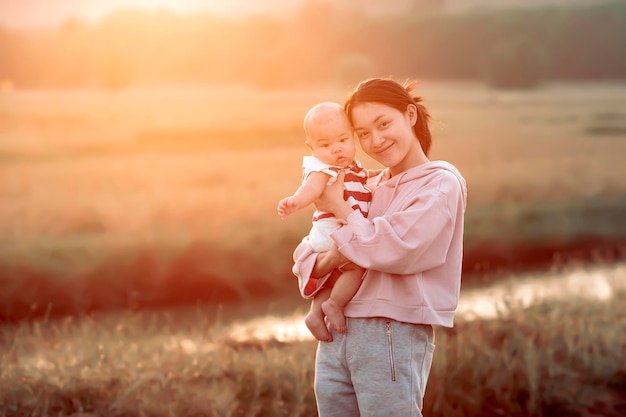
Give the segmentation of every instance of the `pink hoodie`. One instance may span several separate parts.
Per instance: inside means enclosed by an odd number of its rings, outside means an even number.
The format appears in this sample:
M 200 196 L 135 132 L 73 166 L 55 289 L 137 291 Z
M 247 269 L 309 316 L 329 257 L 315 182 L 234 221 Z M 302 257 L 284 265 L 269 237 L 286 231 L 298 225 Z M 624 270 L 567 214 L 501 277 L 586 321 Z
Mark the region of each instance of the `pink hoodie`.
M 454 166 L 444 161 L 432 161 L 410 169 L 389 179 L 388 169 L 373 179 L 373 199 L 367 219 L 358 211 L 354 211 L 347 219 L 347 224 L 331 235 L 342 254 L 355 263 L 367 269 L 360 289 L 346 307 L 345 316 L 359 318 L 384 317 L 408 323 L 437 325 L 452 327 L 460 291 L 463 244 L 464 215 L 467 195 L 465 180 Z M 299 280 L 301 290 L 310 275 L 316 258 L 305 237 L 295 251 L 293 271 Z

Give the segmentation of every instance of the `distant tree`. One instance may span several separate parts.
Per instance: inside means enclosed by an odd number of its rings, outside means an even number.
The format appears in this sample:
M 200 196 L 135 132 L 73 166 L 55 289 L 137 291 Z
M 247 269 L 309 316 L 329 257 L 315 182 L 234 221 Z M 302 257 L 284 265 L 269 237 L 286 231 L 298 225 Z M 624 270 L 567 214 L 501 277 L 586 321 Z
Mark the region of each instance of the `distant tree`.
M 626 79 L 626 1 L 604 2 L 590 6 L 556 5 L 543 7 L 479 9 L 456 13 L 445 13 L 449 0 L 411 0 L 340 2 L 325 0 L 300 0 L 292 13 L 231 18 L 201 14 L 187 15 L 166 12 L 118 11 L 92 25 L 70 18 L 54 30 L 0 29 L 0 79 L 8 80 L 17 88 L 78 88 L 95 82 L 112 91 L 136 82 L 149 85 L 163 83 L 250 83 L 263 88 L 278 88 L 327 83 L 349 84 L 372 75 L 450 79 L 481 79 L 496 88 L 531 88 L 548 79 Z
M 444 12 L 446 5 L 446 0 L 409 0 L 410 7 L 410 11 L 414 13 L 435 13 Z
M 6 82 L 13 79 L 13 73 L 12 56 L 11 49 L 15 46 L 11 38 L 7 32 L 2 28 L 0 28 L 0 82 Z
M 133 71 L 130 59 L 125 55 L 119 52 L 107 52 L 101 59 L 98 71 L 98 77 L 100 82 L 106 89 L 113 90 L 120 90 L 129 86 L 133 79 Z
M 537 87 L 547 77 L 549 66 L 549 55 L 542 45 L 524 36 L 520 36 L 512 39 L 508 39 L 498 43 L 487 57 L 484 69 L 484 79 L 487 84 L 495 88 L 519 88 L 524 89 Z
M 338 61 L 335 68 L 335 79 L 338 85 L 352 87 L 358 82 L 364 79 L 369 78 L 375 75 L 375 66 L 373 61 L 368 55 L 353 53 L 339 57 Z
M 77 88 L 86 85 L 92 73 L 92 46 L 90 42 L 89 29 L 82 21 L 74 18 L 70 18 L 63 23 L 55 32 L 46 37 L 46 41 L 51 43 L 46 55 L 47 57 L 46 64 L 48 75 L 47 82 L 50 86 L 70 88 Z

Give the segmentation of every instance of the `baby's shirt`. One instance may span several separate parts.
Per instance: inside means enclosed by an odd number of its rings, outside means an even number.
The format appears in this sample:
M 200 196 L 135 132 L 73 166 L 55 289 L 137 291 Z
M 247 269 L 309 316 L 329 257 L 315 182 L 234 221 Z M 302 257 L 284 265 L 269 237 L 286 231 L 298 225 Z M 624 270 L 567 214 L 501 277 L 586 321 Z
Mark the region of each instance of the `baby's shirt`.
M 372 193 L 366 186 L 368 178 L 368 171 L 361 167 L 360 161 L 356 161 L 346 168 L 326 164 L 314 156 L 303 156 L 303 182 L 311 172 L 321 172 L 330 176 L 328 184 L 332 184 L 336 179 L 339 172 L 345 168 L 346 174 L 344 178 L 344 198 L 354 210 L 360 210 L 364 217 L 367 217 L 370 203 L 372 199 Z M 313 216 L 313 221 L 325 218 L 331 218 L 335 216 L 331 213 L 316 210 Z

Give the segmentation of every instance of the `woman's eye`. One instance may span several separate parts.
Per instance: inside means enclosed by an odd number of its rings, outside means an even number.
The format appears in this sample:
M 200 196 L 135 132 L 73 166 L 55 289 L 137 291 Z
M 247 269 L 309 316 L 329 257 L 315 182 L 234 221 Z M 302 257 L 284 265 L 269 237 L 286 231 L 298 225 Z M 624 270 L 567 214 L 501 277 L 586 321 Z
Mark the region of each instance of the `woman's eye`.
M 388 122 L 384 121 L 386 122 L 381 122 L 380 127 L 381 128 L 386 128 L 389 124 L 389 122 Z

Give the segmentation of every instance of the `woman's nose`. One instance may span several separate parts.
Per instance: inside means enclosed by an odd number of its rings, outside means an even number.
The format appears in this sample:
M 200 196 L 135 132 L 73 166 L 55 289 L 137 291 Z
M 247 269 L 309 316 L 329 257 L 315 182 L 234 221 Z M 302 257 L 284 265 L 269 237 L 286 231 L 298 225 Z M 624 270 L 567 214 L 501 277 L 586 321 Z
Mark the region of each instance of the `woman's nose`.
M 372 140 L 373 146 L 377 146 L 381 145 L 384 141 L 384 138 L 381 132 L 375 132 L 372 132 Z

